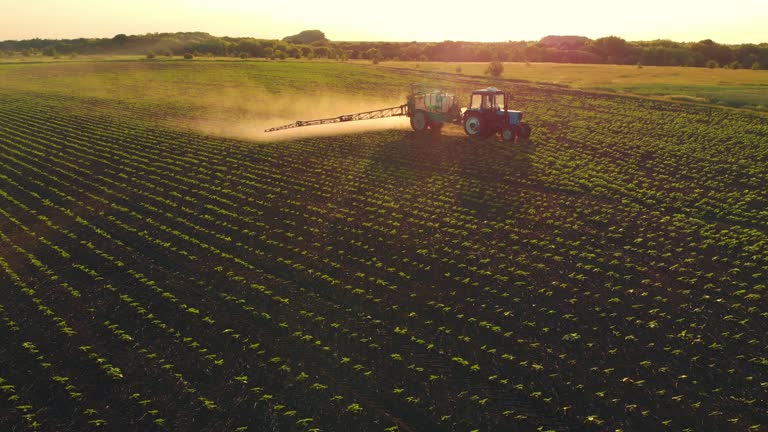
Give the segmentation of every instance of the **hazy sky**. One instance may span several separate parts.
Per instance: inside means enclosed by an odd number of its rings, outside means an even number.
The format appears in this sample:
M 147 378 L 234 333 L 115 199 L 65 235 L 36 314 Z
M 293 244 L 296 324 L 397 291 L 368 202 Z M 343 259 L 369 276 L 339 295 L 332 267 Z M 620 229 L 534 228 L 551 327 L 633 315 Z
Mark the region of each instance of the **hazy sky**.
M 631 40 L 671 39 L 678 41 L 696 41 L 707 38 L 723 43 L 768 42 L 768 0 L 632 0 L 533 0 L 428 1 L 420 0 L 285 0 L 6 0 L 0 0 L 0 39 L 111 37 L 118 33 L 139 34 L 150 32 L 202 31 L 219 36 L 251 36 L 261 38 L 280 38 L 307 29 L 321 29 L 331 41 L 431 41 L 454 40 L 482 41 L 537 40 L 546 35 L 581 35 L 593 38 L 615 35 Z

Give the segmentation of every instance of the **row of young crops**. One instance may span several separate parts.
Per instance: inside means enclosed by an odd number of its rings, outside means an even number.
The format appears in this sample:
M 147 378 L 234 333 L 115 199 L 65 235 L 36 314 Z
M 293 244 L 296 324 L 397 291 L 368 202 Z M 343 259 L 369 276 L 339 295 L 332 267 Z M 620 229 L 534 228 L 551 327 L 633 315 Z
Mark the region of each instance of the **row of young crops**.
M 154 124 L 148 118 L 164 116 L 162 105 L 148 113 L 70 97 L 0 90 L 0 307 L 3 367 L 0 377 L 0 426 L 47 430 L 359 430 L 364 431 L 627 430 L 764 430 L 768 386 L 764 292 L 768 278 L 768 142 L 764 117 L 733 111 L 519 86 L 515 97 L 537 132 L 532 143 L 515 145 L 450 136 L 438 138 L 397 131 L 307 139 L 259 145 L 195 134 Z

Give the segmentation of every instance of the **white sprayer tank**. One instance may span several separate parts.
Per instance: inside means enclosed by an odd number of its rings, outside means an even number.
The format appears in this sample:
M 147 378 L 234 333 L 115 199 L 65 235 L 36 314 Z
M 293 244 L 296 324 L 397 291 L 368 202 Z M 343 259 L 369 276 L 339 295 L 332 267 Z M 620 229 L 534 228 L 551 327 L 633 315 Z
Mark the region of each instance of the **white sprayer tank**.
M 429 112 L 439 112 L 444 113 L 448 112 L 455 103 L 455 95 L 436 91 L 414 96 L 414 105 L 415 109 L 422 110 Z

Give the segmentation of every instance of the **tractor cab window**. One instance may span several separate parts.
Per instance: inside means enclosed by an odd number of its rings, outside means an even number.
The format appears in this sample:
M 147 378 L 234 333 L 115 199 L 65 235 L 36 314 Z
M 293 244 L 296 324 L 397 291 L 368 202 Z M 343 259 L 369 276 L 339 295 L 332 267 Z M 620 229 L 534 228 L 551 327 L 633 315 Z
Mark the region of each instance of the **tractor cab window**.
M 483 109 L 499 110 L 504 110 L 504 94 L 488 94 L 485 99 Z
M 485 93 L 483 94 L 473 94 L 471 100 L 470 109 L 492 110 L 504 110 L 504 94 L 491 94 Z
M 479 94 L 473 94 L 471 100 L 470 107 L 468 108 L 473 109 L 478 109 L 482 107 L 482 103 L 483 95 Z

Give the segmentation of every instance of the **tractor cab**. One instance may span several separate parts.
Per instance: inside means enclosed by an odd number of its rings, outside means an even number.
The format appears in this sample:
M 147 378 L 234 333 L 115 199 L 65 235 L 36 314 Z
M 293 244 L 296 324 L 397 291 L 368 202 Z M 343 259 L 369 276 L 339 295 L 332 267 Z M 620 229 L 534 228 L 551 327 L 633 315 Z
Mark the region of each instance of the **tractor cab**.
M 494 87 L 489 87 L 474 91 L 471 96 L 469 105 L 462 115 L 462 120 L 465 131 L 469 136 L 484 138 L 500 132 L 504 141 L 513 141 L 519 137 L 526 138 L 530 137 L 530 128 L 527 124 L 522 122 L 523 112 L 508 109 L 510 99 L 508 94 Z
M 493 111 L 506 110 L 506 95 L 501 91 L 495 88 L 491 87 L 486 89 L 473 91 L 468 110 L 489 111 Z

